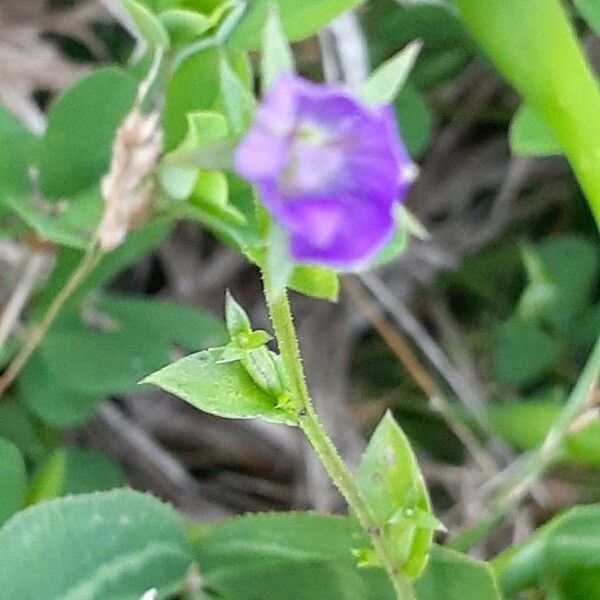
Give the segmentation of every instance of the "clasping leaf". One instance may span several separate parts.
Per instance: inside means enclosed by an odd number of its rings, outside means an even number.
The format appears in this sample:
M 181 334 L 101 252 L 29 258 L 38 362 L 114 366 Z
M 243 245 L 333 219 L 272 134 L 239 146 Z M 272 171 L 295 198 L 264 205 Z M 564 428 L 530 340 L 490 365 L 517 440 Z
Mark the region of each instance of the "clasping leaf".
M 408 440 L 389 412 L 382 420 L 372 437 L 360 463 L 357 474 L 357 484 L 361 493 L 404 574 L 412 578 L 417 577 L 425 567 L 432 542 L 434 530 L 439 528 L 440 524 L 432 513 L 428 493 L 414 454 Z M 367 549 L 358 552 L 363 563 L 371 561 L 372 555 Z

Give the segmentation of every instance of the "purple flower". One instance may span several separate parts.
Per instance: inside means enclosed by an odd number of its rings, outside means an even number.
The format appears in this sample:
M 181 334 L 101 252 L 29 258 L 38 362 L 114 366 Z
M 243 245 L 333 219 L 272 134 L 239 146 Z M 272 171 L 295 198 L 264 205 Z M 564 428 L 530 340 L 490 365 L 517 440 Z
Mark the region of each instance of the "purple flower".
M 281 74 L 259 107 L 252 127 L 236 150 L 235 166 L 238 173 L 256 186 L 267 209 L 289 236 L 290 254 L 296 261 L 322 264 L 342 269 L 356 267 L 371 258 L 391 236 L 394 227 L 393 208 L 395 202 L 405 197 L 414 167 L 398 135 L 393 112 L 390 107 L 365 107 L 344 90 L 314 84 L 292 74 Z

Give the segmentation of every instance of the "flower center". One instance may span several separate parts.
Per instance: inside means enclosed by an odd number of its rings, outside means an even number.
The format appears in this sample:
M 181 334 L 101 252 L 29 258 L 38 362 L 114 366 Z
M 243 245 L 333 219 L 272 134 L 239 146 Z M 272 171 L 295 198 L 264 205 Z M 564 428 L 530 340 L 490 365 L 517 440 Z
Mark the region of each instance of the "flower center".
M 344 161 L 343 145 L 324 127 L 311 122 L 301 122 L 293 132 L 286 166 L 278 180 L 278 187 L 280 192 L 285 198 L 292 200 L 300 196 L 326 194 L 331 183 L 335 182 L 340 174 Z

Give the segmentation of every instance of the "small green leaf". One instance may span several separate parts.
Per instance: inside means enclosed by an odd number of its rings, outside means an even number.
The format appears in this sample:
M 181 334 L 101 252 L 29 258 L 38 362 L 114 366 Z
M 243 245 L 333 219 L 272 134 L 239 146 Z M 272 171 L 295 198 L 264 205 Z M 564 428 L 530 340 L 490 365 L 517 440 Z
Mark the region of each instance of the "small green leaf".
M 188 198 L 196 187 L 198 176 L 198 169 L 200 165 L 194 164 L 193 158 L 203 154 L 204 150 L 213 148 L 215 143 L 221 142 L 227 137 L 229 130 L 226 118 L 219 113 L 215 112 L 200 111 L 187 114 L 188 127 L 186 137 L 178 147 L 163 158 L 158 174 L 163 189 L 174 199 L 181 200 Z
M 3 482 L 0 486 L 0 525 L 4 524 L 5 521 L 24 506 L 26 487 L 26 481 L 27 477 L 25 463 L 22 455 L 18 448 L 10 441 L 0 436 L 0 482 Z
M 238 135 L 242 134 L 248 127 L 254 114 L 255 104 L 255 99 L 250 89 L 233 69 L 226 54 L 222 52 L 220 62 L 220 89 L 226 114 L 233 134 Z
M 182 47 L 196 41 L 208 31 L 212 27 L 212 23 L 211 19 L 202 14 L 190 10 L 180 9 L 172 9 L 161 12 L 158 17 L 168 34 L 172 47 Z
M 161 48 L 165 50 L 169 49 L 169 35 L 160 19 L 141 3 L 136 0 L 119 0 L 133 22 L 143 37 L 151 47 Z
M 523 260 L 528 278 L 528 284 L 519 300 L 518 313 L 525 321 L 534 321 L 539 317 L 543 315 L 545 311 L 555 298 L 556 294 L 556 287 L 551 279 L 547 270 L 533 247 L 523 247 L 522 252 Z
M 226 294 L 225 315 L 228 332 L 232 339 L 242 335 L 247 335 L 252 332 L 252 328 L 250 320 L 246 312 L 240 304 L 235 299 L 228 290 Z
M 289 280 L 288 284 L 291 289 L 305 295 L 334 302 L 338 299 L 340 285 L 338 273 L 328 268 L 319 266 L 305 266 L 301 265 L 295 267 Z
M 97 70 L 83 78 L 61 95 L 50 110 L 48 125 L 41 149 L 40 170 L 40 184 L 43 195 L 50 200 L 72 195 L 89 188 L 105 174 L 109 166 L 114 138 L 118 127 L 132 106 L 136 95 L 137 86 L 134 78 L 123 70 L 111 67 Z
M 227 418 L 262 418 L 269 421 L 296 425 L 295 417 L 277 406 L 274 398 L 259 387 L 240 363 L 236 362 L 218 364 L 210 352 L 205 351 L 188 356 L 148 376 L 141 382 L 155 385 L 179 397 L 200 409 L 211 414 Z
M 277 0 L 285 34 L 290 41 L 296 41 L 313 35 L 338 15 L 362 3 L 363 0 L 305 0 L 301 2 L 297 0 Z M 271 0 L 254 0 L 250 5 L 247 15 L 233 35 L 230 44 L 236 48 L 255 49 L 260 46 L 262 28 L 268 16 L 268 8 Z
M 4 596 L 13 600 L 131 600 L 139 598 L 147 589 L 157 588 L 160 599 L 170 597 L 182 589 L 192 560 L 183 522 L 172 508 L 146 495 L 128 489 L 66 497 L 38 504 L 18 514 L 8 521 L 0 531 L 0 588 Z
M 231 340 L 230 344 L 222 348 L 217 349 L 216 360 L 218 364 L 228 363 L 239 360 L 244 368 L 260 389 L 264 391 L 280 403 L 280 397 L 284 390 L 278 362 L 280 358 L 268 350 L 264 345 L 273 338 L 266 332 L 261 330 L 253 331 L 248 316 L 244 310 L 228 291 L 226 298 L 226 321 Z
M 211 348 L 210 351 L 212 356 L 216 364 L 225 364 L 238 361 L 240 361 L 249 351 L 234 344 L 229 344 L 223 347 Z
M 510 128 L 510 144 L 513 152 L 520 155 L 530 156 L 546 156 L 561 155 L 563 151 L 553 131 L 533 109 L 525 103 L 517 112 L 513 118 Z
M 419 157 L 426 149 L 432 135 L 433 127 L 433 119 L 432 112 L 424 99 L 423 94 L 418 91 L 409 81 L 404 86 L 394 102 L 396 116 L 402 139 L 404 142 L 408 151 L 412 157 Z
M 242 340 L 237 341 L 244 346 L 248 350 L 254 350 L 259 348 L 263 346 L 274 338 L 267 332 L 263 330 L 255 330 L 249 334 Z
M 600 256 L 596 243 L 584 237 L 570 236 L 551 237 L 537 244 L 534 249 L 555 289 L 553 300 L 549 302 L 544 311 L 544 319 L 560 332 L 566 333 L 570 331 L 574 324 L 586 311 L 590 307 L 600 268 Z
M 414 41 L 374 71 L 369 78 L 362 83 L 358 90 L 359 97 L 364 103 L 376 106 L 390 104 L 394 101 L 402 89 L 415 63 L 422 46 L 422 42 Z
M 166 151 L 171 151 L 179 145 L 185 138 L 189 128 L 188 114 L 203 111 L 214 111 L 216 107 L 216 99 L 219 93 L 219 53 L 217 49 L 210 48 L 200 53 L 196 53 L 180 65 L 167 83 L 162 119 L 164 135 L 164 143 Z
M 406 230 L 410 236 L 423 240 L 428 240 L 430 236 L 426 228 L 410 210 L 403 205 L 400 204 L 395 207 L 395 216 L 399 226 Z
M 418 600 L 501 600 L 500 591 L 491 568 L 486 564 L 449 549 L 434 545 L 432 549 L 428 564 L 423 573 L 414 583 L 415 590 Z
M 295 72 L 295 65 L 293 55 L 290 47 L 283 31 L 278 6 L 275 2 L 271 2 L 269 6 L 268 15 L 264 26 L 262 50 L 261 73 L 261 88 L 264 95 L 267 92 L 279 74 L 286 72 L 292 73 Z
M 284 383 L 283 369 L 280 357 L 271 351 L 267 347 L 263 346 L 253 350 L 247 350 L 240 360 L 245 369 L 259 388 L 275 399 L 279 408 L 285 409 L 289 398 L 284 392 L 285 388 Z
M 217 171 L 202 171 L 198 176 L 192 197 L 189 203 L 194 207 L 208 209 L 212 209 L 220 213 L 223 218 L 241 225 L 245 224 L 245 217 L 228 203 L 229 188 L 227 179 L 224 173 Z
M 559 342 L 534 323 L 513 317 L 496 328 L 494 339 L 494 366 L 496 375 L 503 383 L 512 384 L 520 384 L 529 382 L 540 376 L 550 368 L 559 358 L 561 349 Z
M 392 548 L 399 567 L 408 577 L 417 577 L 425 567 L 432 542 L 434 528 L 423 525 L 424 519 L 405 519 L 395 523 L 399 511 L 413 515 L 421 513 L 432 514 L 427 490 L 417 462 L 408 440 L 389 412 L 382 420 L 373 435 L 359 465 L 357 473 L 357 484 L 361 494 L 369 506 L 384 536 Z
M 425 229 L 419 222 L 406 208 L 399 204 L 394 207 L 395 230 L 391 239 L 376 255 L 370 262 L 370 266 L 380 266 L 388 263 L 399 257 L 407 248 L 411 234 L 422 238 L 428 234 Z
M 199 222 L 224 243 L 239 251 L 258 246 L 261 242 L 257 229 L 256 222 L 254 197 L 250 186 L 231 175 L 227 176 L 228 197 L 225 204 L 207 200 L 203 192 L 198 191 L 198 198 L 194 192 L 189 202 L 179 207 L 177 213 L 183 218 L 193 219 Z M 197 190 L 202 183 L 199 178 Z

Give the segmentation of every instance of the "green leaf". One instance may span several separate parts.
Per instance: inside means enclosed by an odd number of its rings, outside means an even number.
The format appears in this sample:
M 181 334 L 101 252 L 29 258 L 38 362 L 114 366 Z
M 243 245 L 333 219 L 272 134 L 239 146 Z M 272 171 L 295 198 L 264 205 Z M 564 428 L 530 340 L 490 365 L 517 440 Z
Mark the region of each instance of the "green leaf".
M 20 398 L 31 411 L 44 422 L 53 427 L 68 427 L 84 423 L 92 417 L 99 403 L 103 400 L 103 396 L 89 395 L 77 392 L 64 385 L 56 378 L 52 376 L 40 354 L 36 352 L 30 359 L 18 378 L 17 382 Z
M 519 300 L 518 313 L 525 321 L 534 321 L 542 315 L 555 298 L 556 294 L 556 288 L 543 263 L 533 247 L 524 247 L 522 250 L 523 261 L 527 272 L 528 280 L 528 284 Z
M 391 600 L 395 597 L 385 574 L 381 569 L 358 569 L 350 550 L 354 544 L 366 543 L 364 536 L 352 519 L 304 513 L 288 513 L 244 516 L 222 524 L 200 540 L 195 553 L 206 588 L 229 600 L 247 600 L 251 589 L 251 597 L 272 600 L 314 600 L 325 597 L 329 600 Z
M 426 228 L 410 210 L 403 205 L 397 205 L 395 208 L 395 217 L 400 227 L 406 230 L 408 234 L 421 240 L 426 240 L 429 238 L 429 234 Z
M 188 130 L 188 114 L 203 111 L 213 111 L 216 107 L 216 99 L 219 93 L 219 52 L 215 49 L 208 49 L 200 53 L 195 54 L 183 62 L 175 72 L 167 84 L 162 120 L 165 138 L 164 142 L 166 151 L 172 150 L 180 144 L 185 137 Z
M 296 425 L 295 416 L 278 407 L 274 398 L 259 387 L 240 363 L 234 362 L 219 364 L 211 352 L 203 351 L 184 358 L 145 378 L 142 382 L 155 385 L 179 397 L 205 412 L 227 418 L 262 418 L 269 421 Z
M 294 0 L 276 0 L 278 5 L 285 34 L 290 41 L 296 41 L 310 36 L 319 30 L 341 13 L 360 4 L 364 0 L 305 0 L 301 2 Z M 267 19 L 270 0 L 255 0 L 251 4 L 247 15 L 235 32 L 230 42 L 233 47 L 246 49 L 257 49 L 260 44 L 263 25 Z
M 172 198 L 179 200 L 187 199 L 194 191 L 198 187 L 200 195 L 207 183 L 198 181 L 199 174 L 197 166 L 192 164 L 194 157 L 213 147 L 217 143 L 225 139 L 229 132 L 228 123 L 224 116 L 216 112 L 205 112 L 201 111 L 187 114 L 188 128 L 187 135 L 181 144 L 173 151 L 165 156 L 158 174 L 163 188 Z M 190 166 L 183 166 L 188 162 Z
M 423 239 L 428 235 L 425 229 L 420 223 L 406 208 L 398 204 L 394 208 L 394 212 L 395 230 L 391 239 L 375 256 L 371 261 L 369 266 L 379 266 L 384 265 L 398 258 L 407 249 L 411 234 Z
M 513 118 L 510 128 L 510 144 L 513 152 L 517 154 L 528 156 L 548 156 L 559 155 L 563 152 L 559 142 L 552 130 L 535 111 L 535 110 L 525 103 L 517 112 Z
M 376 69 L 360 86 L 358 90 L 358 96 L 364 103 L 376 106 L 390 104 L 396 99 L 403 87 L 415 63 L 422 46 L 420 40 L 412 43 Z
M 118 0 L 125 9 L 142 36 L 148 43 L 152 47 L 162 48 L 166 51 L 169 47 L 169 35 L 164 25 L 161 20 L 140 2 L 136 0 Z
M 38 504 L 16 515 L 0 531 L 0 588 L 5 596 L 13 600 L 128 600 L 137 599 L 148 589 L 157 588 L 160 598 L 167 598 L 182 587 L 191 559 L 183 523 L 172 508 L 147 495 L 128 490 L 117 490 L 109 492 L 72 496 Z
M 431 138 L 433 127 L 433 116 L 422 95 L 409 81 L 401 90 L 394 103 L 397 120 L 402 138 L 408 151 L 412 157 L 419 157 L 425 150 Z
M 40 351 L 43 367 L 38 373 L 38 386 L 47 385 L 43 375 L 49 375 L 54 386 L 68 390 L 81 398 L 86 405 L 94 402 L 86 401 L 86 395 L 100 399 L 107 395 L 133 391 L 141 378 L 168 362 L 170 348 L 174 346 L 195 350 L 201 347 L 224 343 L 226 339 L 224 326 L 220 321 L 206 312 L 175 304 L 143 298 L 125 297 L 106 297 L 84 307 L 84 316 L 87 321 L 96 324 L 96 330 L 86 325 L 77 314 L 67 312 L 62 315 L 45 339 Z M 84 404 L 83 411 L 88 410 Z
M 48 371 L 61 385 L 85 395 L 105 396 L 110 394 L 127 393 L 134 390 L 138 381 L 148 373 L 158 368 L 170 360 L 166 345 L 149 340 L 146 332 L 125 327 L 114 331 L 101 332 L 90 330 L 81 324 L 73 324 L 73 326 L 55 328 L 49 332 L 41 348 L 41 353 Z
M 392 548 L 398 565 L 408 577 L 417 577 L 425 566 L 432 542 L 434 529 L 422 525 L 423 521 L 418 518 L 420 512 L 432 514 L 427 490 L 415 456 L 408 440 L 389 412 L 379 424 L 371 439 L 358 467 L 356 480 L 360 492 L 370 508 L 384 536 Z M 398 511 L 404 511 L 406 519 L 398 519 Z
M 534 450 L 543 442 L 551 428 L 560 414 L 563 407 L 564 398 L 554 395 L 522 399 L 521 401 L 508 404 L 498 404 L 488 407 L 488 417 L 492 430 L 504 440 L 522 451 Z M 600 465 L 600 421 L 594 420 L 581 429 L 570 433 L 566 436 L 565 443 L 561 460 L 565 462 L 596 466 Z
M 222 53 L 220 59 L 220 89 L 226 114 L 233 134 L 238 135 L 242 134 L 248 127 L 254 114 L 255 100 L 250 88 L 244 83 L 240 77 L 233 69 L 226 54 Z
M 494 368 L 497 378 L 505 384 L 523 384 L 534 380 L 550 369 L 560 357 L 561 347 L 559 342 L 533 323 L 514 317 L 496 328 L 494 339 Z
M 0 436 L 5 438 L 19 448 L 25 458 L 33 462 L 37 461 L 45 455 L 45 448 L 36 424 L 31 414 L 24 407 L 22 403 L 9 399 L 5 399 L 0 405 Z
M 549 279 L 555 287 L 555 293 L 553 301 L 549 302 L 543 314 L 544 318 L 558 330 L 565 333 L 571 330 L 576 320 L 580 319 L 590 306 L 600 270 L 600 256 L 597 245 L 586 238 L 574 236 L 550 237 L 535 246 L 535 250 L 546 272 Z
M 64 307 L 63 312 L 67 312 L 69 308 L 78 307 L 89 293 L 105 284 L 126 268 L 136 263 L 153 250 L 164 240 L 172 225 L 172 219 L 156 218 L 151 221 L 141 229 L 130 233 L 125 242 L 115 250 L 104 256 L 94 270 L 82 283 Z M 57 254 L 57 263 L 49 279 L 46 283 L 37 300 L 36 312 L 38 316 L 46 309 L 65 284 L 72 272 L 80 262 L 83 255 L 81 251 L 63 247 Z
M 271 2 L 269 6 L 267 19 L 264 28 L 262 46 L 261 75 L 261 87 L 263 94 L 267 92 L 278 75 L 284 72 L 295 73 L 295 65 L 293 55 L 282 28 L 281 20 L 278 6 L 276 2 Z
M 259 388 L 274 398 L 277 403 L 281 405 L 281 396 L 284 391 L 283 379 L 279 363 L 280 359 L 264 345 L 273 338 L 266 332 L 261 330 L 253 331 L 248 317 L 244 310 L 235 300 L 228 291 L 226 298 L 226 322 L 231 341 L 228 345 L 222 348 L 213 349 L 211 352 L 216 363 L 223 364 L 239 360 L 244 368 Z
M 235 299 L 227 289 L 225 308 L 225 313 L 227 329 L 229 334 L 232 339 L 242 335 L 246 336 L 252 332 L 252 328 L 250 320 L 246 312 L 240 304 Z
M 191 43 L 196 41 L 208 31 L 213 25 L 211 19 L 202 14 L 190 10 L 180 9 L 172 9 L 161 12 L 158 16 L 161 23 L 168 34 L 172 47 L 183 47 Z
M 252 189 L 249 185 L 233 176 L 228 174 L 226 181 L 229 194 L 227 199 L 224 195 L 223 190 L 214 185 L 205 186 L 206 177 L 200 176 L 194 193 L 189 202 L 179 208 L 177 212 L 182 218 L 194 219 L 199 222 L 224 243 L 239 251 L 257 246 L 262 242 L 257 229 L 255 203 Z M 217 178 L 213 178 L 212 184 L 217 183 Z M 211 195 L 206 195 L 209 187 Z M 218 179 L 223 180 L 220 173 Z
M 371 262 L 369 266 L 381 266 L 391 262 L 401 256 L 408 247 L 409 237 L 408 233 L 404 228 L 400 228 L 395 231 L 391 240 L 379 251 Z
M 305 295 L 335 302 L 338 298 L 340 285 L 338 273 L 328 268 L 317 266 L 296 266 L 293 271 L 289 280 L 288 284 L 291 289 Z
M 5 199 L 3 195 L 10 193 L 19 197 L 30 192 L 31 188 L 29 177 L 29 167 L 37 163 L 40 143 L 40 139 L 25 128 L 21 122 L 4 108 L 0 108 L 0 210 Z
M 146 332 L 147 336 L 190 350 L 212 347 L 226 342 L 226 332 L 223 322 L 208 311 L 171 302 L 158 300 L 146 297 L 105 295 L 96 300 L 94 307 L 100 314 L 104 313 L 112 320 L 114 325 Z
M 600 35 L 600 6 L 596 0 L 574 0 L 575 5 L 590 27 L 594 30 L 596 34 Z
M 11 442 L 4 438 L 0 437 L 0 481 L 3 483 L 0 486 L 0 525 L 2 525 L 6 520 L 23 507 L 25 499 L 26 483 L 27 477 L 25 463 L 22 455 L 18 448 Z
M 545 582 L 552 581 L 560 589 L 568 593 L 568 584 L 576 580 L 583 580 L 591 575 L 597 578 L 600 573 L 600 504 L 576 507 L 555 518 L 536 533 L 532 539 L 522 546 L 507 560 L 503 562 L 500 575 L 500 580 L 503 590 L 507 597 L 511 597 L 523 590 L 529 589 L 537 585 L 545 586 Z M 573 600 L 579 596 L 573 595 Z
M 507 0 L 500 2 L 493 0 L 456 0 L 462 19 L 470 28 L 480 45 L 501 72 L 538 114 L 552 129 L 564 150 L 585 193 L 598 224 L 600 224 L 600 180 L 597 176 L 600 166 L 600 154 L 597 150 L 600 133 L 600 90 L 561 0 L 528 0 L 525 11 L 521 0 Z M 517 39 L 524 43 L 514 43 Z
M 124 485 L 124 477 L 118 465 L 109 457 L 101 453 L 82 449 L 61 448 L 54 451 L 38 469 L 33 477 L 29 493 L 29 503 L 32 504 L 70 494 L 80 494 L 96 491 L 106 491 Z
M 486 564 L 449 549 L 434 545 L 432 549 L 428 564 L 420 578 L 415 581 L 414 586 L 418 600 L 501 600 L 500 590 L 490 567 Z
M 95 187 L 77 194 L 68 199 L 63 199 L 59 205 L 55 202 L 43 202 L 35 198 L 30 194 L 19 196 L 9 193 L 5 198 L 6 204 L 44 240 L 53 242 L 61 246 L 83 249 L 87 248 L 100 220 L 103 209 L 103 204 L 99 188 Z
M 45 198 L 56 199 L 74 194 L 93 185 L 108 169 L 112 152 L 113 141 L 118 127 L 132 106 L 136 95 L 136 82 L 134 78 L 122 70 L 112 67 L 97 70 L 83 78 L 60 96 L 50 111 L 47 130 L 42 144 L 40 164 L 40 185 Z
M 503 404 L 494 404 L 489 407 L 487 412 L 491 428 L 498 435 L 507 442 L 523 451 L 535 449 L 542 443 L 553 424 L 561 409 L 560 399 L 555 396 L 543 397 L 536 398 L 527 398 L 520 401 Z

